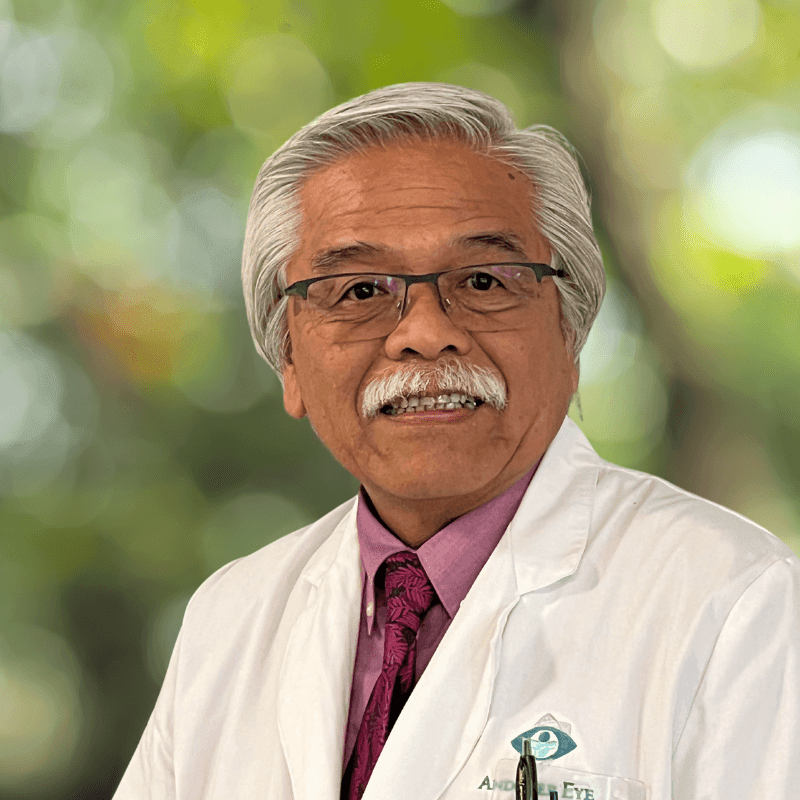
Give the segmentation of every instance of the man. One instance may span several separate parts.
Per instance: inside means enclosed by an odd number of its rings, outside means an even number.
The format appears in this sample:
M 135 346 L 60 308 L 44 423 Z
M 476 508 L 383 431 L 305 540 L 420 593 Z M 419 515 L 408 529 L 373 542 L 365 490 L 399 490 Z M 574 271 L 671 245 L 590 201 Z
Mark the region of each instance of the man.
M 331 452 L 362 484 L 360 495 L 312 525 L 222 569 L 206 581 L 190 602 L 159 700 L 116 798 L 413 800 L 512 797 L 514 770 L 524 740 L 532 743 L 542 790 L 564 797 L 736 798 L 790 798 L 800 789 L 800 563 L 782 542 L 744 518 L 657 479 L 601 461 L 566 413 L 578 383 L 578 357 L 603 296 L 604 278 L 584 185 L 571 147 L 550 128 L 517 131 L 505 106 L 486 95 L 443 84 L 406 84 L 378 90 L 331 110 L 295 135 L 262 167 L 251 202 L 243 263 L 246 308 L 257 347 L 282 378 L 287 413 L 308 420 Z

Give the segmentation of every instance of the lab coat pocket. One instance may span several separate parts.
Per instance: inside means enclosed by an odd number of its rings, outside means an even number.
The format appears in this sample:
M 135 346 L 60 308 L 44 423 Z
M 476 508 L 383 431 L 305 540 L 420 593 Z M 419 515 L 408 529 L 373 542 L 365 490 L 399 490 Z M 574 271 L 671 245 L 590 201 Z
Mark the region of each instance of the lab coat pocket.
M 551 762 L 538 761 L 536 765 L 537 769 L 537 790 L 538 798 L 558 800 L 648 800 L 648 793 L 646 785 L 640 781 L 614 776 L 608 776 L 555 766 Z M 503 759 L 497 763 L 491 800 L 515 800 L 517 761 L 512 759 Z

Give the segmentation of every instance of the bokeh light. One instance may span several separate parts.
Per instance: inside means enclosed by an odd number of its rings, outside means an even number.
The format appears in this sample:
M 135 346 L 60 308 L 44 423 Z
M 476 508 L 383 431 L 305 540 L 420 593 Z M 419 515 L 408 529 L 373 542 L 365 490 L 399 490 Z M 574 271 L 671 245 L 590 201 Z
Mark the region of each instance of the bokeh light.
M 649 457 L 662 441 L 668 406 L 664 382 L 657 356 L 643 334 L 643 323 L 635 306 L 624 294 L 616 282 L 609 279 L 606 297 L 581 355 L 580 396 L 583 419 L 572 410 L 572 415 L 600 453 L 608 460 L 646 467 Z M 620 415 L 619 398 L 625 398 L 625 413 Z
M 63 226 L 48 217 L 35 213 L 23 212 L 10 214 L 0 219 L 0 286 L 3 290 L 0 294 L 0 328 L 12 328 L 42 324 L 57 314 L 69 300 L 71 270 L 67 265 L 70 253 L 69 242 Z
M 26 626 L 9 631 L 0 638 L 0 790 L 18 797 L 27 797 L 57 786 L 69 770 L 80 745 L 86 707 L 80 683 L 80 671 L 70 647 L 64 640 L 47 630 L 32 626 Z
M 285 34 L 272 34 L 242 42 L 230 59 L 227 90 L 228 103 L 232 120 L 238 129 L 253 135 L 274 149 L 301 127 L 330 106 L 333 99 L 333 89 L 328 72 L 311 50 L 300 40 Z
M 506 11 L 513 7 L 517 0 L 441 0 L 442 3 L 457 13 L 469 17 L 483 17 L 498 14 Z
M 170 260 L 168 235 L 176 206 L 156 175 L 157 165 L 169 162 L 163 146 L 154 139 L 123 131 L 102 134 L 86 139 L 78 151 L 49 166 L 55 173 L 40 177 L 42 192 L 50 203 L 67 214 L 70 241 L 74 255 L 81 265 L 81 270 L 106 286 L 124 286 L 141 273 L 164 273 Z
M 660 83 L 669 75 L 671 67 L 669 58 L 658 44 L 648 3 L 634 2 L 630 0 L 598 0 L 594 8 L 593 21 L 593 36 L 595 45 L 604 64 L 618 77 L 632 86 L 647 86 Z
M 77 365 L 71 365 L 58 358 L 35 340 L 18 333 L 0 331 L 0 490 L 19 495 L 31 494 L 40 491 L 58 478 L 69 461 L 94 433 L 97 412 L 92 386 Z M 71 422 L 66 412 L 68 383 L 81 401 Z
M 709 69 L 723 66 L 744 53 L 759 41 L 762 21 L 759 3 L 755 0 L 655 0 L 653 6 L 653 17 L 657 38 L 669 55 L 684 67 L 691 69 Z
M 710 233 L 734 251 L 751 256 L 779 257 L 784 253 L 800 248 L 800 114 L 793 127 L 775 127 L 779 114 L 768 115 L 761 111 L 762 125 L 755 125 L 750 113 L 729 121 L 705 140 L 687 167 L 688 200 L 707 225 Z

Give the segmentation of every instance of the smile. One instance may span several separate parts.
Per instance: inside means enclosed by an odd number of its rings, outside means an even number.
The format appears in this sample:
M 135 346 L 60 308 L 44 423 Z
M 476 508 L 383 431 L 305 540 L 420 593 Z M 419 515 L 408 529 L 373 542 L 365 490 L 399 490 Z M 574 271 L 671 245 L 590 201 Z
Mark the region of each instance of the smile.
M 463 394 L 452 393 L 450 394 L 442 394 L 435 397 L 427 396 L 414 396 L 399 398 L 381 408 L 381 414 L 392 416 L 404 414 L 440 410 L 473 409 L 483 404 L 482 400 Z

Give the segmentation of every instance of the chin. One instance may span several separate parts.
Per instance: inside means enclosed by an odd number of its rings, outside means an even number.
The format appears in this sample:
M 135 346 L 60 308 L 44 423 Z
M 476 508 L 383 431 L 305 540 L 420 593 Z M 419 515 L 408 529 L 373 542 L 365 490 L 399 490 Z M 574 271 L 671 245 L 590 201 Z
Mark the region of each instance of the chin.
M 444 471 L 431 471 L 427 470 L 406 475 L 399 475 L 395 473 L 382 484 L 381 489 L 397 497 L 401 497 L 411 501 L 430 501 L 451 497 L 466 496 L 480 491 L 490 482 L 490 478 L 483 480 L 472 472 L 466 479 L 463 468 Z

